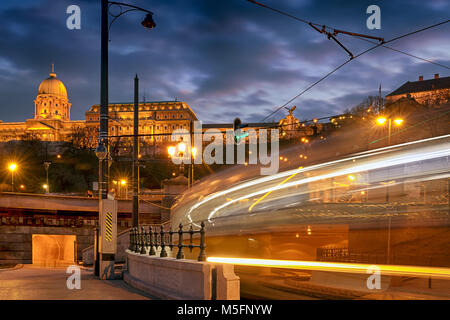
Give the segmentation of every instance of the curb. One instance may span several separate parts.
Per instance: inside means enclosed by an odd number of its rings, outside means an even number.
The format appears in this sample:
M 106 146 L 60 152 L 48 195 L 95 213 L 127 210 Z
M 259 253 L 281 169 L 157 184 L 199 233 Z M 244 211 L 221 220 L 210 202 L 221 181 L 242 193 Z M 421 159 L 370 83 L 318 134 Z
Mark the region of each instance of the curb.
M 1 267 L 0 272 L 5 271 L 10 271 L 19 269 L 23 268 L 23 264 L 18 264 L 14 266 L 9 268 L 2 268 Z

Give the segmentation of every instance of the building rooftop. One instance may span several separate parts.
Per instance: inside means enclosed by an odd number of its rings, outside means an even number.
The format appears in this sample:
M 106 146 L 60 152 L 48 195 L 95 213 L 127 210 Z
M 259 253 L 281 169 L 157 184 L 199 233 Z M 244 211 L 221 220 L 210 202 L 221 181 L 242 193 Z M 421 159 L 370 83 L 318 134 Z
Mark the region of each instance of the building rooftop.
M 437 78 L 426 80 L 421 80 L 412 82 L 408 81 L 394 91 L 388 94 L 387 96 L 393 96 L 402 94 L 419 92 L 436 90 L 443 89 L 450 89 L 450 77 L 443 77 L 441 78 Z

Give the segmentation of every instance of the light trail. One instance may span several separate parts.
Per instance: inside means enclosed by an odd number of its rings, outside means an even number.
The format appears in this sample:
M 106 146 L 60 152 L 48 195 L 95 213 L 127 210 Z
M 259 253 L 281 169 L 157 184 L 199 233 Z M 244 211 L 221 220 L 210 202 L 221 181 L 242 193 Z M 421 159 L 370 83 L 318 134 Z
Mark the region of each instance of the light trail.
M 254 203 L 249 207 L 248 211 L 251 212 L 254 206 L 256 205 L 270 194 L 273 191 L 270 191 L 266 193 L 266 194 L 261 197 Z M 281 182 L 279 185 L 281 185 L 285 183 L 298 174 L 300 172 L 295 172 L 297 173 L 294 173 L 290 176 Z M 301 169 L 303 167 L 301 166 L 297 169 Z
M 415 162 L 427 160 L 435 158 L 449 156 L 450 154 L 450 148 L 448 145 L 443 148 L 434 151 L 426 150 L 419 153 L 415 153 L 411 155 L 407 154 L 403 156 L 393 156 L 387 159 L 378 161 L 374 160 L 364 164 L 351 166 L 351 167 L 339 170 L 329 173 L 307 178 L 292 182 L 267 188 L 250 193 L 223 204 L 212 210 L 208 217 L 208 221 L 210 221 L 218 211 L 230 205 L 243 199 L 254 197 L 265 193 L 284 189 L 325 179 L 327 179 L 345 175 L 378 169 Z
M 237 265 L 263 267 L 271 267 L 291 269 L 336 272 L 371 274 L 374 266 L 378 267 L 382 275 L 399 276 L 405 276 L 428 277 L 450 280 L 450 268 L 417 266 L 395 265 L 384 265 L 344 263 L 309 261 L 280 260 L 264 259 L 238 258 L 214 257 L 208 257 L 206 262 L 232 264 Z
M 225 195 L 244 189 L 248 189 L 256 186 L 262 184 L 301 173 L 334 166 L 340 164 L 345 164 L 354 160 L 366 159 L 371 157 L 384 155 L 387 153 L 396 151 L 400 152 L 402 148 L 414 146 L 418 144 L 441 140 L 445 142 L 443 147 L 434 154 L 427 152 L 422 152 L 422 157 L 416 156 L 420 149 L 408 155 L 408 153 L 402 157 L 394 155 L 393 159 L 389 159 L 389 155 L 386 156 L 387 160 L 381 161 L 372 161 L 372 166 L 358 166 L 352 163 L 353 167 L 341 171 L 336 174 L 326 175 L 320 176 L 320 180 L 341 175 L 375 169 L 429 159 L 439 156 L 439 151 L 442 156 L 449 155 L 448 151 L 450 147 L 446 139 L 450 138 L 450 135 L 443 136 L 430 138 L 404 143 L 398 145 L 385 147 L 373 150 L 361 152 L 346 158 L 310 166 L 306 168 L 300 168 L 278 173 L 274 175 L 261 178 L 255 179 L 215 193 L 207 196 L 194 204 L 187 210 L 186 216 L 190 222 L 195 224 L 191 216 L 194 211 L 204 204 Z M 281 186 L 277 186 L 249 194 L 229 202 L 212 210 L 208 217 L 209 222 L 216 212 L 224 207 L 232 204 L 236 202 L 252 196 L 257 196 L 264 193 L 270 193 L 275 190 L 279 190 Z M 290 187 L 300 184 L 297 180 L 294 184 L 284 184 L 283 188 Z M 319 180 L 317 178 L 310 181 L 303 181 L 300 183 L 306 183 Z

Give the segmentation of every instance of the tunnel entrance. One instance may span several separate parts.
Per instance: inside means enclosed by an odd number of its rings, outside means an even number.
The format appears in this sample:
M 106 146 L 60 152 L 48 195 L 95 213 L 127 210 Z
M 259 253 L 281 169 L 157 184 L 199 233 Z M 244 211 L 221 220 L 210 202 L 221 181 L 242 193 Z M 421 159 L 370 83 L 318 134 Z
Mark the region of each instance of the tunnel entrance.
M 32 264 L 41 267 L 53 267 L 66 266 L 75 264 L 76 258 L 76 235 L 58 235 L 36 234 L 32 234 Z

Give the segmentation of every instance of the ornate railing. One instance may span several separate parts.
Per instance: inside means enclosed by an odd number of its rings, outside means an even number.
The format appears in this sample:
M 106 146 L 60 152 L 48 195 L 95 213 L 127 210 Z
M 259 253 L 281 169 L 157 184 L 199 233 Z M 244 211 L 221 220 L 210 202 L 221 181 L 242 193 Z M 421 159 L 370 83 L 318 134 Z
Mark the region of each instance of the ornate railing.
M 158 228 L 154 228 L 150 225 L 146 230 L 143 226 L 130 229 L 130 244 L 128 249 L 133 252 L 141 254 L 156 255 L 156 251 L 160 248 L 160 257 L 167 257 L 168 255 L 166 249 L 168 246 L 172 251 L 174 247 L 179 248 L 175 259 L 185 259 L 183 248 L 189 248 L 190 252 L 192 252 L 193 248 L 199 248 L 200 252 L 198 257 L 198 261 L 206 261 L 206 256 L 205 225 L 202 221 L 200 230 L 194 230 L 192 225 L 190 225 L 189 230 L 183 230 L 183 225 L 180 223 L 178 231 L 173 231 L 171 227 L 169 231 L 165 231 L 162 225 Z M 194 234 L 200 234 L 200 243 L 195 245 L 193 241 Z M 184 244 L 184 235 L 189 235 L 189 244 Z M 174 235 L 175 235 L 177 242 L 174 242 Z

